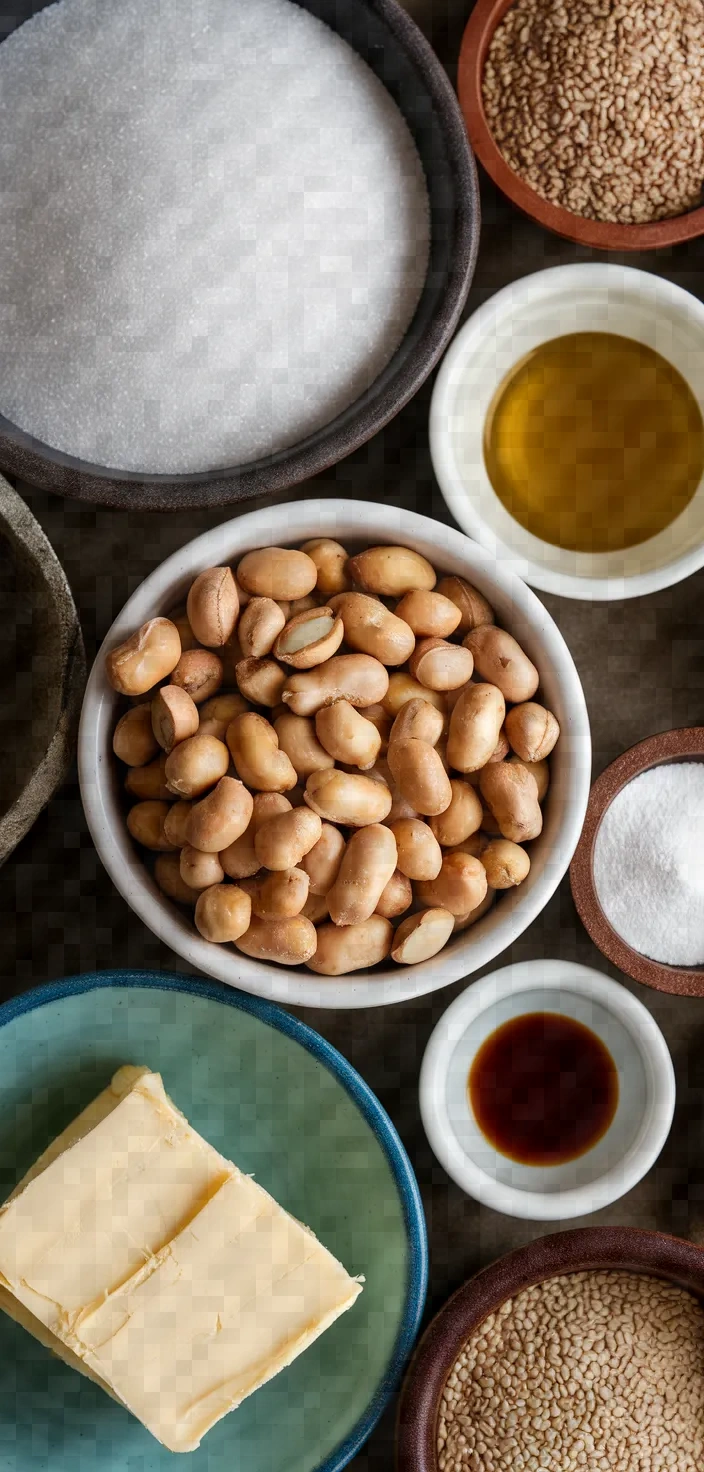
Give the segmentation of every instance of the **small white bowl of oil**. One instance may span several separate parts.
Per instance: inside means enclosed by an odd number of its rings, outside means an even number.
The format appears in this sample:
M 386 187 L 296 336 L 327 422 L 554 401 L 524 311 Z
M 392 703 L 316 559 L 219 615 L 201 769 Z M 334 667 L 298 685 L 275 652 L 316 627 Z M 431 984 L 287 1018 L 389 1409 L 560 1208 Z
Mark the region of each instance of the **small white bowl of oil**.
M 704 565 L 704 305 L 685 290 L 653 274 L 614 264 L 588 263 L 554 268 L 525 277 L 501 290 L 478 309 L 458 333 L 444 359 L 434 387 L 430 416 L 430 443 L 434 469 L 445 500 L 462 529 L 533 586 L 552 593 L 588 600 L 619 599 L 647 594 L 680 581 Z
M 534 960 L 505 967 L 470 985 L 442 1015 L 428 1043 L 421 1068 L 419 1090 L 422 1121 L 433 1152 L 452 1179 L 475 1200 L 509 1216 L 538 1221 L 565 1220 L 588 1215 L 619 1199 L 636 1185 L 657 1160 L 671 1128 L 675 1101 L 674 1071 L 665 1039 L 649 1011 L 625 986 L 588 967 L 558 960 Z

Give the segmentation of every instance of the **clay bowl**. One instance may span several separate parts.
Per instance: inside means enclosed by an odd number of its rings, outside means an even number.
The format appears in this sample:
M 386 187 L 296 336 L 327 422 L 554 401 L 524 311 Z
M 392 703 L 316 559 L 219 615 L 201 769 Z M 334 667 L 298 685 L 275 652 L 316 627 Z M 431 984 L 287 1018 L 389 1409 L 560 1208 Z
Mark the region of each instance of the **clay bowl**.
M 464 1343 L 485 1319 L 516 1293 L 554 1276 L 588 1270 L 613 1270 L 638 1272 L 661 1278 L 690 1291 L 704 1303 L 704 1251 L 685 1241 L 659 1233 L 624 1227 L 598 1227 L 568 1231 L 540 1238 L 498 1260 L 459 1289 L 430 1324 L 413 1357 L 401 1395 L 397 1425 L 397 1472 L 438 1472 L 436 1432 L 439 1404 L 448 1374 Z
M 37 441 L 0 416 L 0 469 L 54 493 L 115 507 L 169 510 L 219 506 L 284 490 L 327 469 L 364 444 L 400 411 L 426 380 L 453 335 L 469 290 L 478 250 L 480 218 L 477 176 L 457 98 L 436 55 L 397 0 L 297 0 L 303 7 L 332 27 L 359 53 L 392 94 L 413 135 L 426 175 L 431 213 L 431 244 L 427 278 L 417 309 L 405 337 L 387 367 L 363 395 L 328 424 L 289 449 L 247 464 L 175 476 L 118 471 L 76 459 Z M 0 17 L 0 39 L 47 5 L 51 0 L 16 0 L 9 17 Z
M 573 898 L 580 917 L 592 940 L 606 958 L 632 978 L 657 990 L 678 995 L 704 996 L 704 967 L 675 967 L 650 959 L 635 950 L 617 934 L 605 916 L 598 899 L 594 883 L 593 866 L 594 847 L 599 826 L 608 806 L 625 785 L 643 772 L 661 763 L 704 760 L 704 726 L 667 731 L 642 741 L 625 752 L 601 773 L 591 789 L 586 816 L 580 840 L 570 867 L 570 879 Z
M 23 838 L 66 775 L 74 755 L 80 706 L 85 680 L 85 657 L 79 621 L 67 579 L 50 543 L 24 501 L 0 475 L 0 597 L 3 607 L 3 626 L 8 636 L 0 645 L 0 866 Z
M 463 35 L 458 68 L 458 94 L 468 133 L 474 151 L 494 183 L 517 207 L 543 227 L 562 237 L 588 247 L 612 251 L 642 251 L 671 246 L 704 234 L 704 208 L 697 208 L 679 216 L 643 225 L 625 225 L 587 219 L 544 199 L 517 175 L 506 162 L 494 140 L 485 116 L 482 97 L 482 79 L 486 57 L 496 27 L 514 0 L 478 0 Z

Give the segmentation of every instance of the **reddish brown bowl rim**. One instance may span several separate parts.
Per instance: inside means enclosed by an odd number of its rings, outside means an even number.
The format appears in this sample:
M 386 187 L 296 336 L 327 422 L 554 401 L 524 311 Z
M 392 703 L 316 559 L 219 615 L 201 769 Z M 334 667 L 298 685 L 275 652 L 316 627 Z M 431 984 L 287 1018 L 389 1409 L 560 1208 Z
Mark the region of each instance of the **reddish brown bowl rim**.
M 611 926 L 601 907 L 594 884 L 593 863 L 595 841 L 601 821 L 608 807 L 620 790 L 637 775 L 659 764 L 694 759 L 704 759 L 704 726 L 671 730 L 651 737 L 630 748 L 606 768 L 592 786 L 581 836 L 570 867 L 570 879 L 573 898 L 579 915 L 592 940 L 607 959 L 632 978 L 656 990 L 679 995 L 704 996 L 704 967 L 673 967 L 643 956 L 622 939 Z
M 560 236 L 583 245 L 611 251 L 642 251 L 671 246 L 697 237 L 704 233 L 704 208 L 700 207 L 676 217 L 643 225 L 624 225 L 587 219 L 545 200 L 517 175 L 505 161 L 490 131 L 483 107 L 482 82 L 485 60 L 494 31 L 514 0 L 478 0 L 464 32 L 458 66 L 458 94 L 470 141 L 477 156 L 494 183 L 514 204 L 536 222 Z
M 450 1370 L 464 1343 L 485 1318 L 517 1293 L 552 1276 L 581 1271 L 619 1270 L 641 1272 L 673 1282 L 704 1301 L 704 1251 L 684 1240 L 661 1233 L 617 1226 L 576 1229 L 543 1237 L 503 1257 L 471 1279 L 452 1296 L 427 1329 L 413 1357 L 402 1390 L 397 1423 L 396 1472 L 438 1472 L 436 1431 L 439 1402 Z

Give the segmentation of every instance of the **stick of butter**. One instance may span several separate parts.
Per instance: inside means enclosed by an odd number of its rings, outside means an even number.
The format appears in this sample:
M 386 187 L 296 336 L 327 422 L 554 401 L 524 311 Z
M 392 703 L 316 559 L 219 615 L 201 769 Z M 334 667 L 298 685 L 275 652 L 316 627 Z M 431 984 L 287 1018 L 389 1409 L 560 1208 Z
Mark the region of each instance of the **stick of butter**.
M 0 1209 L 0 1306 L 63 1359 L 93 1379 L 129 1409 L 171 1451 L 194 1450 L 211 1426 L 306 1349 L 357 1297 L 362 1288 L 304 1226 L 287 1214 L 267 1193 L 198 1135 L 166 1095 L 159 1075 L 127 1064 L 116 1073 L 111 1084 L 46 1150 Z

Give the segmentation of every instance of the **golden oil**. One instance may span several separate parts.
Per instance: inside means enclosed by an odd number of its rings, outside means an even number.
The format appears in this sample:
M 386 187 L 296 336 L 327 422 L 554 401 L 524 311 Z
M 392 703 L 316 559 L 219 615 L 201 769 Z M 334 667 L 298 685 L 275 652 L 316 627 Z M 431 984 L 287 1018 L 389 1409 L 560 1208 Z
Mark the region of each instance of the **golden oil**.
M 549 340 L 522 359 L 499 386 L 486 417 L 484 440 L 485 463 L 494 490 L 512 516 L 531 533 L 549 543 L 580 552 L 600 553 L 632 547 L 662 531 L 683 511 L 697 489 L 704 467 L 704 425 L 698 403 L 683 376 L 653 348 L 626 337 L 603 332 L 580 332 Z

